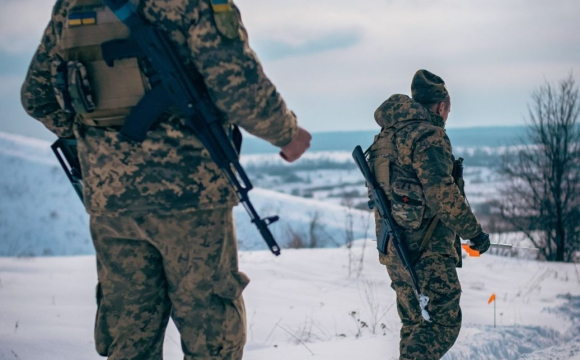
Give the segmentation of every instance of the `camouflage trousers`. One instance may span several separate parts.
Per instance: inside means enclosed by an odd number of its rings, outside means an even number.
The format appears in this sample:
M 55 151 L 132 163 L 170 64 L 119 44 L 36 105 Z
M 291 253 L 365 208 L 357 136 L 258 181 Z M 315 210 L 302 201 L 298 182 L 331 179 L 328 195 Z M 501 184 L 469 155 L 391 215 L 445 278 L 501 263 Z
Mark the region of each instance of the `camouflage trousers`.
M 157 215 L 110 217 L 91 217 L 91 232 L 97 256 L 98 284 L 97 296 L 98 306 L 95 328 L 95 338 L 97 353 L 112 360 L 162 360 L 163 341 L 166 327 L 171 316 L 180 333 L 182 349 L 186 360 L 241 360 L 246 339 L 246 322 L 242 291 L 249 281 L 245 274 L 238 271 L 237 247 L 234 232 L 231 208 L 169 215 Z
M 396 292 L 398 313 L 402 322 L 400 346 L 400 360 L 439 360 L 452 347 L 458 337 L 461 326 L 462 316 L 460 306 L 461 289 L 456 270 L 456 259 L 450 256 L 429 252 L 422 256 L 416 263 L 414 267 L 417 274 L 422 292 L 430 298 L 428 309 L 433 322 L 426 322 L 421 316 L 419 304 L 412 287 L 409 274 L 397 258 L 392 258 L 387 265 L 387 270 L 392 282 L 391 286 Z

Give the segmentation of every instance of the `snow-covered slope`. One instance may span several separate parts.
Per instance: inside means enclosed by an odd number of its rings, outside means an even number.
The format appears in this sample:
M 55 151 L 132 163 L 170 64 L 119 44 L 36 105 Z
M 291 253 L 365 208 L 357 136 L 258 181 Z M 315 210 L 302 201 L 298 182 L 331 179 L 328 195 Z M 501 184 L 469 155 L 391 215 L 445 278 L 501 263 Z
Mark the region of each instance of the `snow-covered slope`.
M 266 251 L 240 252 L 240 266 L 252 280 L 244 293 L 248 317 L 248 339 L 244 360 L 348 360 L 357 359 L 374 360 L 397 359 L 399 322 L 396 311 L 394 291 L 390 288 L 386 270 L 378 262 L 373 243 L 360 241 L 352 248 L 287 250 L 278 258 Z M 580 275 L 573 264 L 555 264 L 484 255 L 480 258 L 467 258 L 459 274 L 463 289 L 462 302 L 464 325 L 457 343 L 444 360 L 525 360 L 578 360 L 580 352 Z M 78 257 L 0 258 L 0 359 L 30 359 L 57 360 L 100 359 L 93 350 L 92 333 L 95 307 L 94 288 L 96 281 L 95 260 L 93 256 Z M 178 333 L 172 324 L 166 335 L 165 360 L 182 359 Z M 492 292 L 497 295 L 497 328 L 493 328 L 493 306 L 486 303 Z M 360 277 L 356 276 L 361 265 Z
M 88 227 L 88 216 L 51 151 L 49 142 L 0 132 L 0 200 L 0 256 L 80 255 L 93 253 Z M 270 228 L 283 248 L 290 242 L 300 240 L 304 246 L 314 245 L 318 247 L 341 246 L 349 239 L 369 237 L 372 226 L 369 213 L 323 202 L 286 195 L 262 189 L 254 189 L 249 196 L 262 216 L 278 214 L 281 220 Z M 265 249 L 263 241 L 249 219 L 243 208 L 239 206 L 235 209 L 236 227 L 241 249 Z M 345 224 L 352 224 L 350 233 L 345 230 Z
M 88 217 L 82 205 L 51 151 L 49 142 L 13 135 L 0 133 L 0 209 L 0 256 L 57 255 L 89 254 L 93 253 L 88 227 Z
M 72 257 L 39 257 L 0 258 L 0 359 L 47 359 L 70 360 L 99 358 L 93 350 L 92 331 L 95 310 L 94 287 L 96 280 L 95 261 L 88 231 L 88 217 L 53 156 L 47 142 L 0 133 L 0 252 L 0 256 L 37 255 L 89 255 Z M 284 250 L 281 257 L 275 257 L 266 251 L 244 251 L 240 252 L 241 268 L 253 279 L 245 293 L 248 318 L 248 339 L 244 360 L 297 360 L 313 358 L 323 360 L 378 359 L 396 359 L 398 355 L 398 334 L 400 323 L 396 313 L 395 296 L 384 268 L 378 264 L 374 242 L 360 240 L 351 248 Z M 444 360 L 486 360 L 497 359 L 520 360 L 580 360 L 580 271 L 574 264 L 553 264 L 485 255 L 480 258 L 468 258 L 459 273 L 463 289 L 462 302 L 464 325 L 457 343 Z M 326 247 L 340 246 L 348 239 L 371 237 L 374 226 L 368 213 L 309 199 L 295 197 L 257 188 L 252 193 L 252 199 L 262 215 L 280 214 L 282 220 L 271 228 L 282 246 L 298 242 Z M 242 208 L 235 210 L 238 237 L 242 249 L 264 249 L 262 241 Z M 165 349 L 166 359 L 182 359 L 177 330 L 172 324 L 167 332 Z M 491 292 L 497 295 L 497 328 L 493 328 L 493 305 L 486 305 Z

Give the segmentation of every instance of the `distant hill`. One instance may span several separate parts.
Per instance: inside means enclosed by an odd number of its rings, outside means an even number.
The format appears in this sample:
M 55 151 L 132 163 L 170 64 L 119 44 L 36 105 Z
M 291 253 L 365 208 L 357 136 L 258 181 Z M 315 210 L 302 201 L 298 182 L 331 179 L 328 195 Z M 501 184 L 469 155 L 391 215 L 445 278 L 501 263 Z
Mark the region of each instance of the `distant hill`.
M 504 127 L 497 126 L 493 127 L 453 128 L 446 130 L 454 147 L 497 147 L 507 145 L 520 144 L 519 138 L 525 134 L 525 126 L 508 126 Z M 354 131 L 342 131 L 320 132 L 313 133 L 313 139 L 310 151 L 351 151 L 356 145 L 360 145 L 364 147 L 370 146 L 374 136 L 379 130 L 378 126 L 376 130 Z M 279 149 L 262 140 L 245 132 L 242 153 L 247 154 L 279 153 Z M 53 142 L 55 138 L 50 132 L 45 130 L 35 130 L 23 135 L 34 137 Z
M 487 127 L 465 128 L 453 128 L 446 130 L 454 147 L 498 147 L 508 145 L 521 144 L 520 136 L 525 135 L 525 126 L 515 126 L 511 127 Z M 376 131 L 354 131 L 332 132 L 317 132 L 312 134 L 313 136 L 311 151 L 351 151 L 356 145 L 360 145 L 364 148 L 370 146 L 376 133 L 379 131 L 378 127 Z M 279 149 L 258 138 L 245 134 L 242 150 L 242 154 L 277 153 Z
M 94 253 L 89 231 L 88 216 L 63 171 L 50 150 L 50 142 L 0 132 L 0 200 L 0 256 L 82 255 Z M 314 243 L 319 247 L 336 247 L 344 244 L 347 235 L 354 239 L 367 237 L 370 233 L 370 213 L 321 201 L 293 196 L 263 189 L 256 188 L 249 195 L 261 216 L 280 215 L 280 221 L 272 225 L 271 230 L 284 249 L 299 238 L 307 244 Z M 266 248 L 263 241 L 241 205 L 234 209 L 238 242 L 241 249 L 257 250 Z M 352 234 L 348 233 L 345 224 L 352 223 Z

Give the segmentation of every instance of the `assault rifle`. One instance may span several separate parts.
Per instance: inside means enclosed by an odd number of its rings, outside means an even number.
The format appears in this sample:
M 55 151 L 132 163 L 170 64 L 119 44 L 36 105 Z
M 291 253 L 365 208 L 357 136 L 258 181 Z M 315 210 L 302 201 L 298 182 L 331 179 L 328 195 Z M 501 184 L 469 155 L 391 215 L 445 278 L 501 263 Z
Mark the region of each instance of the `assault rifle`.
M 120 132 L 122 136 L 135 141 L 143 141 L 148 130 L 171 105 L 186 119 L 187 126 L 191 128 L 210 154 L 212 159 L 228 179 L 235 190 L 239 199 L 249 214 L 272 253 L 279 255 L 280 249 L 268 227 L 271 224 L 278 220 L 278 215 L 261 219 L 250 200 L 247 193 L 254 187 L 238 160 L 238 154 L 224 128 L 222 117 L 210 97 L 202 81 L 193 82 L 192 77 L 202 78 L 193 68 L 186 69 L 182 61 L 165 34 L 148 23 L 138 14 L 131 0 L 104 0 L 104 2 L 113 12 L 130 30 L 130 39 L 114 40 L 102 44 L 101 48 L 104 59 L 108 66 L 114 66 L 114 60 L 135 57 L 147 61 L 155 72 L 150 80 L 152 87 L 135 107 L 127 118 Z M 234 135 L 240 136 L 239 130 Z
M 462 196 L 467 200 L 465 193 L 465 181 L 463 177 L 464 169 L 463 163 L 464 159 L 460 156 L 457 160 L 453 156 L 453 165 L 452 176 L 456 185 L 459 189 Z M 456 265 L 457 268 L 462 268 L 463 260 L 461 253 L 462 244 L 461 243 L 461 238 L 456 233 L 454 243 L 454 247 L 457 254 L 459 255 L 459 259 Z M 437 216 L 437 222 L 439 219 Z
M 377 241 L 377 248 L 381 253 L 386 254 L 389 240 L 392 241 L 398 256 L 410 276 L 412 282 L 412 286 L 420 306 L 422 316 L 426 321 L 431 322 L 430 316 L 427 310 L 427 306 L 429 302 L 429 298 L 421 292 L 417 275 L 414 269 L 400 229 L 393 219 L 390 209 L 390 202 L 369 168 L 366 157 L 360 146 L 356 146 L 352 154 L 354 160 L 364 177 L 371 194 L 371 201 L 368 202 L 371 209 L 376 207 L 382 220 Z

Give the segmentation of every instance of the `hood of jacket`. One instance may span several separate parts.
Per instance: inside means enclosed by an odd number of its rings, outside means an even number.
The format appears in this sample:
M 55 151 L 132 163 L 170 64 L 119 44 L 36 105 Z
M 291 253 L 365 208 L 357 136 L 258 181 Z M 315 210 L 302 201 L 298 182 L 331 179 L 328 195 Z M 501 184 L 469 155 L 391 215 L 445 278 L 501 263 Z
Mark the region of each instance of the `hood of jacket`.
M 409 97 L 410 96 L 400 94 L 393 95 L 379 106 L 374 115 L 377 124 L 383 128 L 387 128 L 399 125 L 403 125 L 403 123 L 411 121 L 427 121 L 432 122 L 433 120 L 428 110 L 420 104 Z

